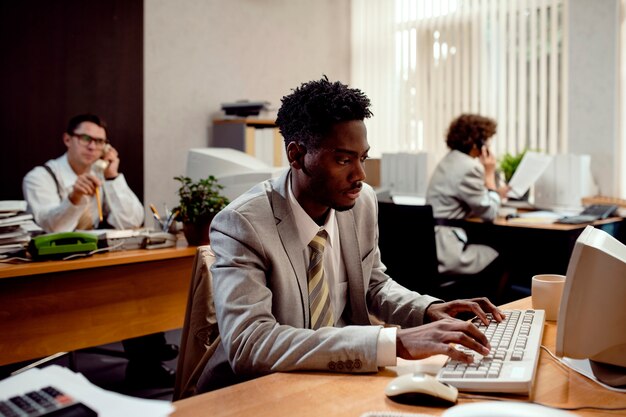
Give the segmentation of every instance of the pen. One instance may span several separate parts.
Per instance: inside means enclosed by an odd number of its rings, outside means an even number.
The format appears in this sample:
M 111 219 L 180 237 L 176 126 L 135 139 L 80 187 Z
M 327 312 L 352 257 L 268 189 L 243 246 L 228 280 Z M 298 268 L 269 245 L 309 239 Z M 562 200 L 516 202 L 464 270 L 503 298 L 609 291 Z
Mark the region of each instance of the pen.
M 101 203 L 100 191 L 99 187 L 96 187 L 95 192 L 95 194 L 97 202 L 98 213 L 100 222 L 104 221 L 103 220 L 102 204 Z
M 150 204 L 149 206 L 152 212 L 155 219 L 160 222 L 161 220 L 160 216 L 154 204 Z

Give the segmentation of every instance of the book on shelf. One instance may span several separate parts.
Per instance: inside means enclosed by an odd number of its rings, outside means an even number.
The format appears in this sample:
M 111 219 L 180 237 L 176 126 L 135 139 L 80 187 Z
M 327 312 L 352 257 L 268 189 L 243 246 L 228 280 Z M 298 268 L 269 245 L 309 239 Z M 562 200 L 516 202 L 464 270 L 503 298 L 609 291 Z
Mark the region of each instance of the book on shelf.
M 262 161 L 271 166 L 277 167 L 288 166 L 283 139 L 277 127 L 261 127 L 248 126 L 246 129 L 244 147 L 244 152 Z

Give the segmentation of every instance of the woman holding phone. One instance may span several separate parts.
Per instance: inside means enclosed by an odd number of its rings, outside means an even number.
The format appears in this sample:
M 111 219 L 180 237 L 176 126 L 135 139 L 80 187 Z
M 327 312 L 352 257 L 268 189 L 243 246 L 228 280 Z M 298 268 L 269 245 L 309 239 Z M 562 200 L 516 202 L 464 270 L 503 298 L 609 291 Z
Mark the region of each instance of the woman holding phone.
M 431 177 L 426 196 L 426 203 L 432 205 L 435 218 L 442 219 L 461 219 L 476 217 L 486 221 L 493 221 L 496 217 L 499 208 L 509 189 L 506 185 L 498 187 L 496 181 L 496 159 L 489 149 L 489 144 L 496 131 L 497 123 L 492 119 L 476 114 L 462 114 L 451 122 L 445 139 L 450 151 L 439 163 Z M 488 246 L 469 242 L 466 232 L 460 227 L 436 226 L 436 236 L 439 267 L 439 272 L 443 274 L 476 274 L 484 272 L 488 275 L 495 275 L 487 268 L 500 270 L 494 262 L 498 257 L 498 251 Z M 495 273 L 499 278 L 500 273 Z

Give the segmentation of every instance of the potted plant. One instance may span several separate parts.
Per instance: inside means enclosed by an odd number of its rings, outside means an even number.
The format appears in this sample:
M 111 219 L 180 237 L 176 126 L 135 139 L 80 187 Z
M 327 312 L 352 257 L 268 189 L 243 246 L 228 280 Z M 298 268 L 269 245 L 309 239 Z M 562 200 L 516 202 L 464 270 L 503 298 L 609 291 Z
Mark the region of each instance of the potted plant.
M 183 231 L 189 245 L 204 245 L 209 244 L 209 227 L 213 217 L 229 203 L 229 200 L 220 193 L 223 188 L 214 176 L 210 176 L 205 179 L 201 179 L 195 182 L 191 178 L 184 176 L 178 176 L 173 178 L 181 183 L 178 193 L 180 199 L 179 205 L 173 209 L 177 214 L 176 219 L 183 223 Z

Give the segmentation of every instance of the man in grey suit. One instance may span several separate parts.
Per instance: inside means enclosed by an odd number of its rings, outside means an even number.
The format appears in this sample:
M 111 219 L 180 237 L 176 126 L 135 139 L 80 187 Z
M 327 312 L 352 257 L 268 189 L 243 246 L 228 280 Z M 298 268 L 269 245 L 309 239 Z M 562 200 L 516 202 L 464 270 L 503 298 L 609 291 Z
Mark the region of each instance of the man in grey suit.
M 216 259 L 211 269 L 214 300 L 221 341 L 198 382 L 198 391 L 203 392 L 269 373 L 302 370 L 355 373 L 376 372 L 379 367 L 395 365 L 397 358 L 416 359 L 443 353 L 455 359 L 470 362 L 471 356 L 454 349 L 451 344 L 458 343 L 485 355 L 489 350 L 488 341 L 474 325 L 454 317 L 463 312 L 475 314 L 487 323 L 486 313 L 492 313 L 497 321 L 503 320 L 503 314 L 486 298 L 447 302 L 403 288 L 385 274 L 378 247 L 377 202 L 373 189 L 365 183 L 364 161 L 368 158 L 369 147 L 364 119 L 371 116 L 370 101 L 361 91 L 325 78 L 305 83 L 283 98 L 276 122 L 284 138 L 290 167 L 279 177 L 259 184 L 235 200 L 215 217 L 211 225 L 210 240 Z M 312 250 L 309 244 L 321 230 L 326 237 L 323 264 L 321 291 L 309 290 L 308 269 Z M 319 294 L 326 297 L 328 322 L 322 327 L 315 323 L 321 309 L 314 301 Z

